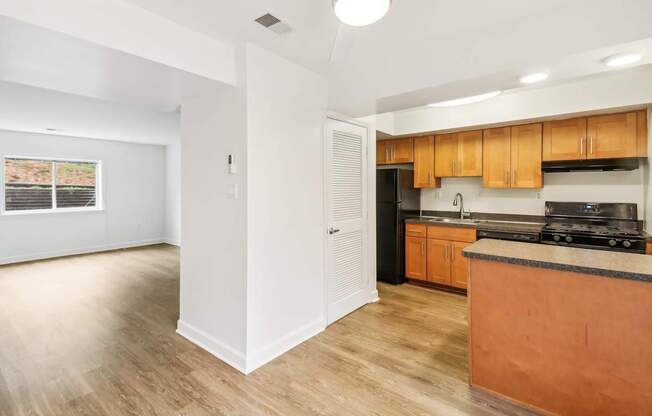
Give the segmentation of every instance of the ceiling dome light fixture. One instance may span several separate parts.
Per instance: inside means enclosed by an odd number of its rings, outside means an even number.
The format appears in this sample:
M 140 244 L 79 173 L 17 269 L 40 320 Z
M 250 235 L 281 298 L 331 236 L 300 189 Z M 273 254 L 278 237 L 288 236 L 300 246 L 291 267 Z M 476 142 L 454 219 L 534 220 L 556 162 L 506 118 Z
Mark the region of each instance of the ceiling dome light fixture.
M 637 53 L 625 53 L 623 54 L 619 54 L 608 57 L 604 60 L 605 64 L 610 67 L 615 67 L 627 65 L 632 64 L 641 60 L 641 55 Z
M 542 73 L 535 73 L 527 75 L 524 76 L 520 78 L 520 82 L 523 84 L 532 84 L 544 81 L 548 78 L 548 74 L 546 73 L 540 72 Z
M 366 26 L 375 23 L 385 16 L 391 5 L 392 0 L 333 0 L 333 5 L 336 16 L 344 23 L 351 26 Z
M 499 90 L 483 94 L 461 98 L 429 104 L 427 105 L 430 107 L 448 107 L 464 105 L 469 104 L 476 103 L 494 98 L 503 92 Z

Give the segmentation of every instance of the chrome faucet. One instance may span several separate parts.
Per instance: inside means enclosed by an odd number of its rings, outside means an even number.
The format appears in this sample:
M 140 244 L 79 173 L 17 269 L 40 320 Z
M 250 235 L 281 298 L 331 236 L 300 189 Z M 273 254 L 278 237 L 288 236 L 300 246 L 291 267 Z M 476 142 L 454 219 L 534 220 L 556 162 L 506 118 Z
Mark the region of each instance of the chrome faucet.
M 460 220 L 463 220 L 471 215 L 470 212 L 464 210 L 464 203 L 463 196 L 461 193 L 457 193 L 453 202 L 453 206 L 457 207 L 458 205 L 458 201 L 459 199 L 460 213 Z

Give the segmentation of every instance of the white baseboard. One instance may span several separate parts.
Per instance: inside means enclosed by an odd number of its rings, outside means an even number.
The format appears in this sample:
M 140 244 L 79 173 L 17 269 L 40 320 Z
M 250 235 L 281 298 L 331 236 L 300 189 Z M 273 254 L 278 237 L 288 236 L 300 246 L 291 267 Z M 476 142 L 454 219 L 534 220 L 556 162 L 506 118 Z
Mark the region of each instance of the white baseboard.
M 167 244 L 172 245 L 179 247 L 180 247 L 180 241 L 174 239 L 166 238 L 165 238 L 163 242 Z
M 25 255 L 8 257 L 0 259 L 0 265 L 4 265 L 23 262 L 49 259 L 83 254 L 87 254 L 122 249 L 159 244 L 166 242 L 163 238 L 153 239 L 136 241 L 119 243 L 97 246 L 73 249 L 36 253 Z
M 247 374 L 246 369 L 246 362 L 245 355 L 241 352 L 221 342 L 203 331 L 192 326 L 180 320 L 179 319 L 177 327 L 177 333 L 191 342 L 195 344 L 242 373 Z
M 370 301 L 367 303 L 376 303 L 380 301 L 378 290 L 374 290 L 371 294 L 370 297 Z
M 247 359 L 246 374 L 250 373 L 302 343 L 325 330 L 326 326 L 324 317 L 318 320 L 310 323 L 284 336 L 265 347 L 259 349 L 250 355 L 252 356 Z

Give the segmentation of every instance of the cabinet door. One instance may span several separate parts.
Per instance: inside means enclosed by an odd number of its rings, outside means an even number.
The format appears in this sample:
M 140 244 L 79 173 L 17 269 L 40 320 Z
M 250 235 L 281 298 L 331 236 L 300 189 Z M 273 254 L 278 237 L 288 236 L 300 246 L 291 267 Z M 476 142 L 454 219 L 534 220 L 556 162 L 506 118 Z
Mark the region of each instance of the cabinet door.
M 469 262 L 467 258 L 462 255 L 462 250 L 474 243 L 462 242 L 451 242 L 452 249 L 451 274 L 451 283 L 453 287 L 465 289 L 468 287 L 469 269 Z
M 389 149 L 387 145 L 387 141 L 377 141 L 376 148 L 376 161 L 377 165 L 384 165 L 388 163 L 389 159 Z
M 637 156 L 637 116 L 635 112 L 630 113 L 600 116 L 592 117 L 588 118 L 587 132 L 588 138 L 588 159 L 620 158 Z
M 637 112 L 637 157 L 648 157 L 648 131 L 647 110 L 642 110 Z
M 488 129 L 483 132 L 483 186 L 487 188 L 510 188 L 510 169 L 511 147 L 511 129 L 507 127 L 503 128 Z
M 458 144 L 458 136 L 455 132 L 454 134 L 435 135 L 435 177 L 450 177 L 455 176 L 455 167 L 457 163 L 459 145 Z
M 431 239 L 427 239 L 427 280 L 431 282 L 449 286 L 451 283 L 451 269 L 450 265 L 451 249 L 451 243 L 445 240 Z
M 587 153 L 587 145 L 586 141 L 587 129 L 587 118 L 577 118 L 568 120 L 552 121 L 544 123 L 543 132 L 543 161 L 552 161 L 581 160 L 586 159 Z
M 406 239 L 406 251 L 405 255 L 406 269 L 405 273 L 408 278 L 420 280 L 427 280 L 426 255 L 426 238 L 408 237 Z
M 542 124 L 532 124 L 512 127 L 511 138 L 511 146 L 512 150 L 511 161 L 511 188 L 541 188 L 543 185 L 542 162 Z
M 391 163 L 397 164 L 410 163 L 414 161 L 414 138 L 407 138 L 405 139 L 394 140 L 390 142 L 392 146 L 391 157 Z
M 455 176 L 466 177 L 482 176 L 482 154 L 483 150 L 482 145 L 483 139 L 481 130 L 476 131 L 464 132 L 458 134 L 458 159 L 455 167 L 456 169 Z
M 428 136 L 424 137 L 418 137 L 414 139 L 414 188 L 434 188 L 439 186 L 440 181 L 435 178 L 435 153 L 434 136 Z

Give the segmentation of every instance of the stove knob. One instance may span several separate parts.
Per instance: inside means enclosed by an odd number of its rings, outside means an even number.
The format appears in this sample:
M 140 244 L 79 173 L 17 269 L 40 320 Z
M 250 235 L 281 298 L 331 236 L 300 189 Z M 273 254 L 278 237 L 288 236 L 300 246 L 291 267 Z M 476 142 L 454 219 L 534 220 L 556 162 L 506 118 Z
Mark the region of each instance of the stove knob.
M 559 242 L 561 238 L 559 235 L 555 235 L 554 234 L 553 239 L 555 242 Z
M 566 236 L 565 239 L 565 240 L 567 243 L 571 243 L 573 240 L 574 239 L 570 236 Z
M 613 239 L 611 239 L 610 241 L 609 239 L 609 244 L 611 247 L 615 247 L 617 245 L 617 241 Z
M 623 242 L 623 246 L 626 248 L 630 248 L 632 245 L 632 243 L 630 241 L 626 240 Z

